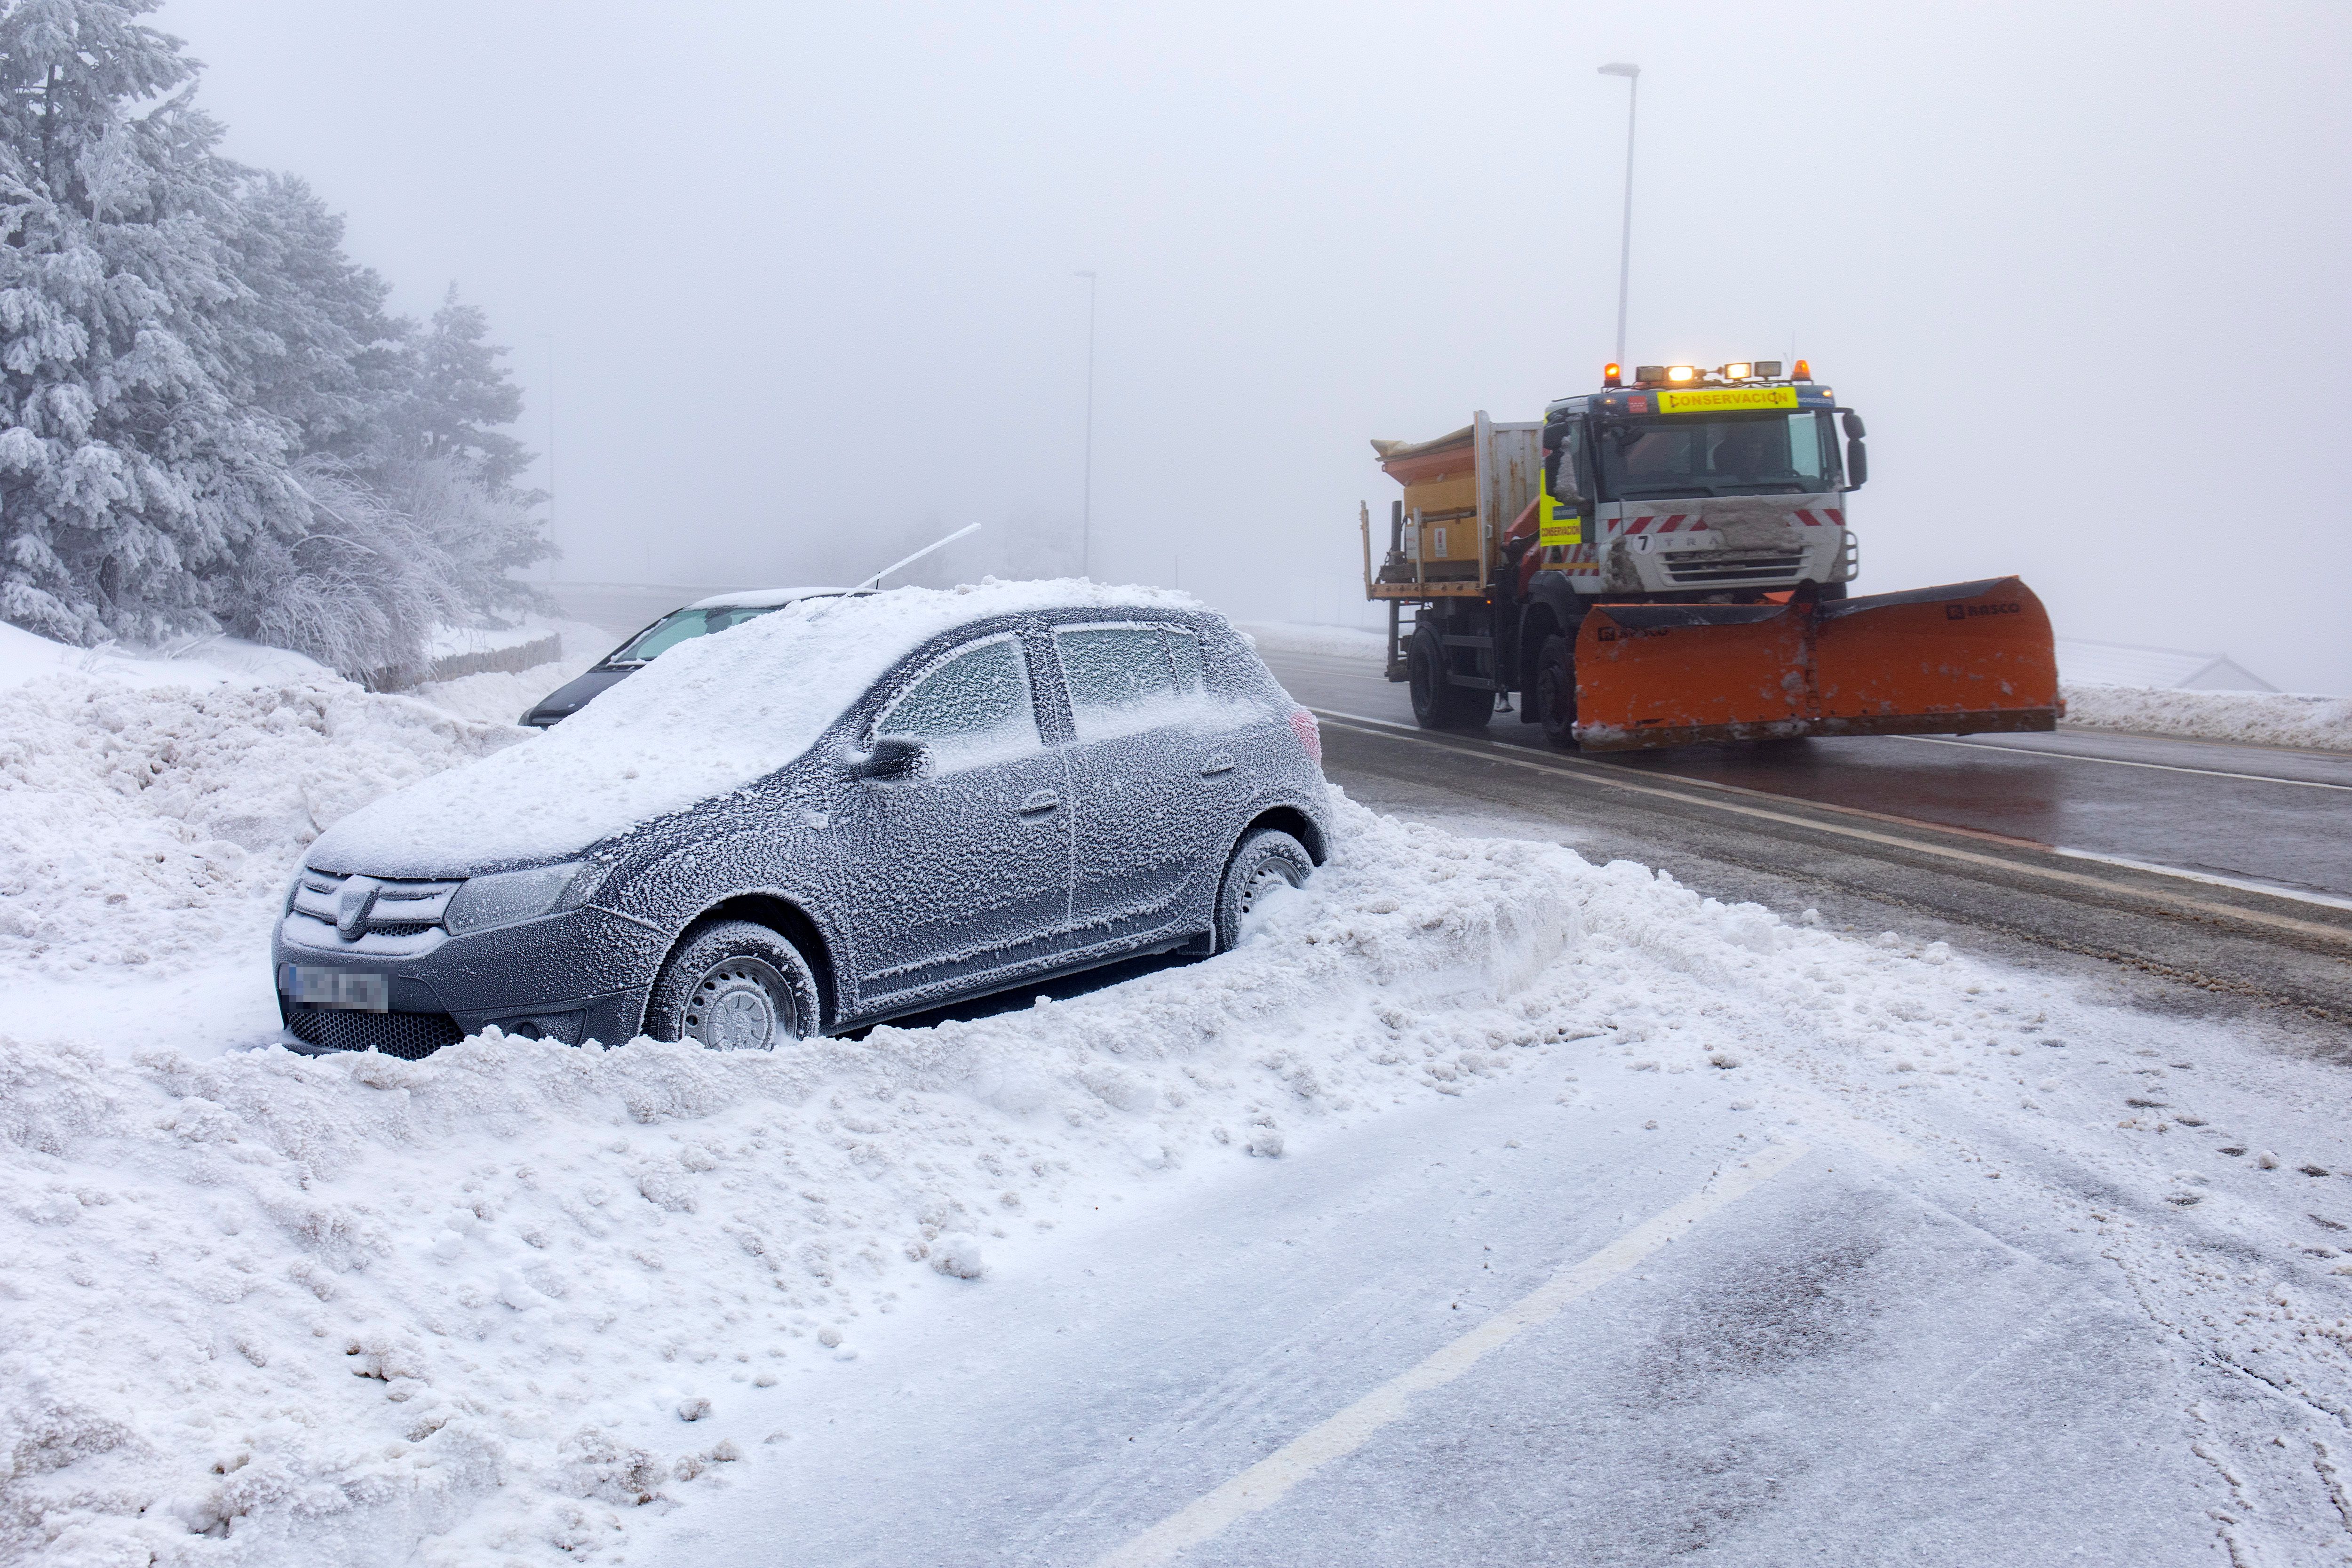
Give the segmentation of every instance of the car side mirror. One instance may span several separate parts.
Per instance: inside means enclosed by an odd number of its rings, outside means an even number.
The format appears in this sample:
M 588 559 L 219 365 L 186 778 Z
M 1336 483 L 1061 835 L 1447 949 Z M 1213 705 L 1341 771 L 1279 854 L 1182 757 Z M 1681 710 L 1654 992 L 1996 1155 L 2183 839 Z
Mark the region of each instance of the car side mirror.
M 1849 438 L 1846 448 L 1847 489 L 1858 489 L 1866 483 L 1868 476 L 1867 452 L 1864 441 L 1858 434 Z
M 918 778 L 929 773 L 931 759 L 927 744 L 909 736 L 877 736 L 870 751 L 852 761 L 850 773 L 854 778 L 888 782 Z

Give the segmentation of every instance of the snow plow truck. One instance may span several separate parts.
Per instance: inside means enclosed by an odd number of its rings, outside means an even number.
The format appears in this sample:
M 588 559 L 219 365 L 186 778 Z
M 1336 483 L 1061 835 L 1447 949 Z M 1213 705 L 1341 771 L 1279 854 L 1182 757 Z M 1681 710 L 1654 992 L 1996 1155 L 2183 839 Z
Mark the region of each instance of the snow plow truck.
M 1858 597 L 1848 591 L 1860 564 L 1849 500 L 1868 478 L 1864 421 L 1797 360 L 1785 378 L 1780 363 L 1606 367 L 1600 392 L 1554 400 L 1539 423 L 1503 423 L 1478 413 L 1469 426 L 1431 441 L 1372 441 L 1380 467 L 1403 489 L 1390 509 L 1387 551 L 1375 563 L 1370 505 L 1361 510 L 1367 596 L 1390 605 L 1388 677 L 1409 683 L 1415 720 L 1428 729 L 1481 728 L 1517 692 L 1519 721 L 1540 723 L 1549 741 L 1593 752 L 1833 735 L 2052 731 L 2060 712 L 2052 629 L 2041 601 L 2015 576 Z

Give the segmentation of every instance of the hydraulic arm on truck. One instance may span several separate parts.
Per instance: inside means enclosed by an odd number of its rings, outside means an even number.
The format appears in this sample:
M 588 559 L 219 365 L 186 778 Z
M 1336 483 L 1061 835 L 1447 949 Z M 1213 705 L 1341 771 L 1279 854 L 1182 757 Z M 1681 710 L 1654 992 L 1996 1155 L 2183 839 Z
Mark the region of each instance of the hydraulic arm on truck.
M 1367 596 L 1391 605 L 1389 678 L 1409 682 L 1417 721 L 1433 729 L 1485 726 L 1504 693 L 1520 694 L 1519 716 L 1557 743 L 1607 750 L 1818 735 L 2053 730 L 2059 711 L 2051 626 L 2039 599 L 2014 576 L 1857 598 L 1847 592 L 1860 563 L 1848 500 L 1868 477 L 1864 423 L 1799 361 L 1785 379 L 1779 363 L 1639 367 L 1630 380 L 1608 365 L 1601 392 L 1554 401 L 1540 422 L 1501 423 L 1477 414 L 1470 426 L 1429 442 L 1373 441 L 1381 468 L 1404 488 L 1391 508 L 1388 550 L 1375 565 L 1369 508 L 1362 515 Z

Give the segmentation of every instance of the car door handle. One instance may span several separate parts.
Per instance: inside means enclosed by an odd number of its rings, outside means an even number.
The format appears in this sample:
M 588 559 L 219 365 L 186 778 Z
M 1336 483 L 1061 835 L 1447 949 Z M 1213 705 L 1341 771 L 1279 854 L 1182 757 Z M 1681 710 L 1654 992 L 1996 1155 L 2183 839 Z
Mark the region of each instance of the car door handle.
M 1236 765 L 1234 760 L 1230 755 L 1221 753 L 1209 758 L 1200 770 L 1200 777 L 1210 777 L 1234 771 Z
M 1059 808 L 1062 803 L 1060 796 L 1055 792 L 1041 790 L 1032 794 L 1016 809 L 1016 815 L 1034 816 L 1051 812 Z

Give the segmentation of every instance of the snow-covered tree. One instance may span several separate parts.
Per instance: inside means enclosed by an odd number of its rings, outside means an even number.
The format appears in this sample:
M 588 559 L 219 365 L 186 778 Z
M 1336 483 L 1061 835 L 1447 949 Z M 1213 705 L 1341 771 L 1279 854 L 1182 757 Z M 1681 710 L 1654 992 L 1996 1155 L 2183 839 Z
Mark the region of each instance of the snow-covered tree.
M 220 626 L 310 652 L 352 674 L 414 667 L 434 622 L 528 606 L 536 595 L 512 574 L 549 552 L 531 511 L 543 498 L 515 487 L 531 455 L 504 431 L 522 406 L 481 312 L 450 294 L 427 328 L 386 313 L 387 284 L 343 253 L 341 222 L 301 181 L 246 169 L 219 155 L 220 126 L 193 105 L 195 68 L 179 41 L 142 22 L 156 0 L 0 0 L 0 618 L 79 643 Z
M 497 427 L 513 424 L 522 413 L 521 394 L 500 362 L 509 351 L 488 342 L 488 323 L 481 310 L 463 302 L 454 283 L 414 347 L 413 385 L 394 422 L 417 451 L 431 457 L 469 456 L 493 488 L 509 486 L 532 459 L 521 442 Z
M 223 237 L 239 230 L 238 169 L 215 153 L 221 128 L 192 104 L 193 67 L 176 40 L 136 21 L 152 0 L 18 0 L 0 10 L 0 616 L 48 635 L 85 642 L 109 636 L 143 637 L 211 622 L 237 550 L 259 535 L 299 531 L 305 504 L 287 468 L 295 438 L 284 420 L 235 396 L 240 337 L 234 316 L 250 292 Z

